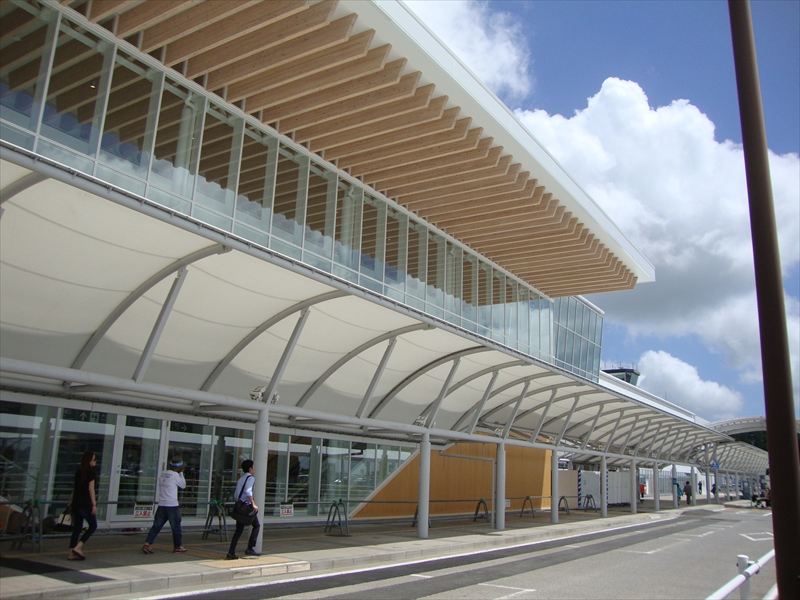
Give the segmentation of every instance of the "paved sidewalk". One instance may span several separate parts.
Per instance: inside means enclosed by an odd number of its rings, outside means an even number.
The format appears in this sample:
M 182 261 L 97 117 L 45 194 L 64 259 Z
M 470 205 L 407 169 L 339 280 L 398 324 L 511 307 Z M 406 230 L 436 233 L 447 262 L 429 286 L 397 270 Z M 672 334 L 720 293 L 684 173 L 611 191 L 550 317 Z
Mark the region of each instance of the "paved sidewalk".
M 570 514 L 560 513 L 558 526 L 550 524 L 550 511 L 537 511 L 535 518 L 528 514 L 520 518 L 517 513 L 507 512 L 505 531 L 495 531 L 483 520 L 473 524 L 472 519 L 434 521 L 427 540 L 418 539 L 409 521 L 375 522 L 351 522 L 349 536 L 323 533 L 323 524 L 286 528 L 266 528 L 264 536 L 264 555 L 232 561 L 224 560 L 228 544 L 214 535 L 203 541 L 200 533 L 185 533 L 184 544 L 188 549 L 187 554 L 172 554 L 170 532 L 164 531 L 154 545 L 155 555 L 145 555 L 140 551 L 146 533 L 96 535 L 86 544 L 86 561 L 67 561 L 67 538 L 45 539 L 43 553 L 33 553 L 28 546 L 11 552 L 9 542 L 2 543 L 0 569 L 0 599 L 103 598 L 125 595 L 149 595 L 204 585 L 285 575 L 444 556 L 487 550 L 646 523 L 674 517 L 686 511 L 700 509 L 749 508 L 749 501 L 738 501 L 716 505 L 681 506 L 677 511 L 671 508 L 655 514 L 650 500 L 639 506 L 639 514 L 631 515 L 627 507 L 609 508 L 609 518 L 600 518 L 597 512 L 572 510 Z M 239 550 L 243 552 L 245 543 L 242 539 Z

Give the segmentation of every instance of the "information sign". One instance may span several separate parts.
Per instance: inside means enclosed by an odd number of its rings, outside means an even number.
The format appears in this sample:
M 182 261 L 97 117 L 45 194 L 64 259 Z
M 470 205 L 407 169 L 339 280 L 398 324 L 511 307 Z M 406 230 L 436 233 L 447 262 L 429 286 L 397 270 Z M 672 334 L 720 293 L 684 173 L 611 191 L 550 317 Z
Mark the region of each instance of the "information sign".
M 134 506 L 133 518 L 138 519 L 153 519 L 154 504 L 142 504 L 136 503 Z

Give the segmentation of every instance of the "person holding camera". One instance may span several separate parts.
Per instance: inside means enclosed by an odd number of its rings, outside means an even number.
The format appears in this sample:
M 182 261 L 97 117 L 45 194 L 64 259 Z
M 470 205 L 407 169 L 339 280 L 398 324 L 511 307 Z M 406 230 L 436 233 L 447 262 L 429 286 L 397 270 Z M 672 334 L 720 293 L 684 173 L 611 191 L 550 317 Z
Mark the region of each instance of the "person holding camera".
M 154 523 L 149 532 L 141 551 L 146 554 L 154 554 L 151 545 L 167 521 L 170 523 L 173 539 L 174 553 L 183 553 L 187 551 L 182 545 L 181 519 L 180 506 L 177 495 L 177 490 L 186 488 L 186 482 L 183 474 L 184 466 L 181 455 L 172 456 L 168 469 L 161 473 L 158 482 L 158 506 L 154 519 Z
M 253 495 L 254 473 L 254 462 L 249 459 L 242 461 L 241 467 L 243 474 L 238 481 L 236 486 L 234 498 L 240 499 L 248 505 L 257 513 L 258 509 L 254 502 Z M 256 514 L 252 518 L 252 529 L 249 538 L 245 554 L 249 556 L 260 556 L 260 553 L 255 550 L 258 534 L 260 530 L 260 524 Z M 235 533 L 232 538 L 228 553 L 225 559 L 234 560 L 239 558 L 235 553 L 237 543 L 243 532 L 246 523 L 237 520 Z

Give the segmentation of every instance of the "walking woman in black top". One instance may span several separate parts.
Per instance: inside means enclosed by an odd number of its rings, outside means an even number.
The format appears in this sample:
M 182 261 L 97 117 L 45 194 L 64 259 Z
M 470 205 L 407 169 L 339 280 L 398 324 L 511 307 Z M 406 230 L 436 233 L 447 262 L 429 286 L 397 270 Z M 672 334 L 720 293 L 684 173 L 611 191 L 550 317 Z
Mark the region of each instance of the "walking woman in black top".
M 70 544 L 69 560 L 85 560 L 85 556 L 82 551 L 82 547 L 97 528 L 95 483 L 97 479 L 97 475 L 94 469 L 97 461 L 94 452 L 88 451 L 82 455 L 80 467 L 76 472 L 74 482 L 74 488 L 71 498 L 69 507 L 72 511 L 73 531 Z M 88 527 L 85 533 L 80 536 L 84 521 L 86 520 Z

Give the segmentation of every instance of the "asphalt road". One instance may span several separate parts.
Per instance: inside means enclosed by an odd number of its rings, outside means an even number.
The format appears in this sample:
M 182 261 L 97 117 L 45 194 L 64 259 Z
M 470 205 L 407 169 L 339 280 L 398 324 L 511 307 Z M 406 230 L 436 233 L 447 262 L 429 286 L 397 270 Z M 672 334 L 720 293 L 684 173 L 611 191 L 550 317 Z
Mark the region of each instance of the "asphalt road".
M 327 598 L 382 600 L 421 598 L 454 599 L 631 598 L 704 598 L 737 575 L 736 554 L 745 554 L 755 561 L 773 547 L 771 513 L 743 510 L 699 510 L 668 521 L 507 549 L 429 561 L 342 572 L 316 574 L 268 583 L 226 587 L 213 591 L 197 591 L 171 596 L 207 600 L 286 598 L 308 599 Z M 762 598 L 775 583 L 774 560 L 751 580 L 753 598 Z

